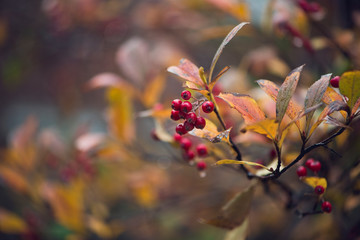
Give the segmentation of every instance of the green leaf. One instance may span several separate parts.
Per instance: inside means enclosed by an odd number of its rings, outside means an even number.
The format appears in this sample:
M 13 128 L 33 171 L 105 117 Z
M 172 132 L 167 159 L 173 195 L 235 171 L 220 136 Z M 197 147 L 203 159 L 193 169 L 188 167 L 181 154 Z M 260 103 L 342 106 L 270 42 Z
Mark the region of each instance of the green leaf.
M 326 74 L 328 75 L 324 75 L 309 88 L 306 95 L 305 99 L 304 108 L 308 109 L 321 103 L 323 96 L 327 89 L 330 80 L 331 74 Z M 310 126 L 311 120 L 315 111 L 314 109 L 306 115 L 306 123 L 305 132 L 307 133 Z
M 241 28 L 247 24 L 250 24 L 247 22 L 242 22 L 232 29 L 225 38 L 219 47 L 212 61 L 210 69 L 209 78 L 209 83 L 211 82 L 212 74 L 216 64 L 222 52 L 225 47 L 229 42 L 236 34 Z
M 248 188 L 241 192 L 231 199 L 228 203 L 224 205 L 219 213 L 216 217 L 209 220 L 202 219 L 201 222 L 212 225 L 218 227 L 228 229 L 233 229 L 243 224 L 248 215 L 251 205 L 252 198 L 253 198 L 255 182 L 252 182 Z
M 260 108 L 254 99 L 247 95 L 244 95 L 236 93 L 222 93 L 217 97 L 223 99 L 231 108 L 235 108 L 242 116 L 243 117 L 246 124 L 251 124 L 265 119 L 265 115 L 264 113 Z
M 353 71 L 349 72 L 345 72 L 341 77 L 339 84 L 340 93 L 348 97 L 348 104 L 351 109 L 353 108 L 356 102 L 360 97 L 360 71 Z
M 299 80 L 300 74 L 302 70 L 304 65 L 303 65 L 299 67 L 290 72 L 283 83 L 280 88 L 277 96 L 276 107 L 276 119 L 279 123 L 280 124 L 287 110 L 290 101 L 294 93 Z

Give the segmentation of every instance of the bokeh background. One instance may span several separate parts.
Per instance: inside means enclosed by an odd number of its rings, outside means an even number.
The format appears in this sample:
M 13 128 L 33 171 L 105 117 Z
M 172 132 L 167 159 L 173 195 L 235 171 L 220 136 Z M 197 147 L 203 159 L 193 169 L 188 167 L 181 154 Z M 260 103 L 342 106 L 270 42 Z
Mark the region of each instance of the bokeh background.
M 237 172 L 222 168 L 209 167 L 206 178 L 202 178 L 194 167 L 189 167 L 177 146 L 155 140 L 152 132 L 160 118 L 169 134 L 173 134 L 175 125 L 161 115 L 154 118 L 152 111 L 168 109 L 172 100 L 179 97 L 182 89 L 179 79 L 166 72 L 168 66 L 177 65 L 183 56 L 207 70 L 216 51 L 222 40 L 231 29 L 240 22 L 249 21 L 250 25 L 243 28 L 224 50 L 215 72 L 228 65 L 232 67 L 219 83 L 219 90 L 237 92 L 256 96 L 271 116 L 271 107 L 256 86 L 256 79 L 268 79 L 280 84 L 291 69 L 306 64 L 300 83 L 299 95 L 323 74 L 341 75 L 345 70 L 360 69 L 360 3 L 355 0 L 322 0 L 317 1 L 265 0 L 46 0 L 19 1 L 0 0 L 0 145 L 1 149 L 0 170 L 0 239 L 223 239 L 227 231 L 201 223 L 201 219 L 215 214 L 229 198 L 250 184 L 248 180 Z M 359 239 L 359 186 L 355 192 L 352 184 L 342 198 L 335 188 L 333 195 L 344 211 L 332 216 L 320 216 L 298 219 L 293 209 L 286 209 L 286 196 L 277 193 L 275 186 L 258 190 L 251 209 L 248 239 Z M 272 147 L 262 139 L 251 136 L 237 139 L 239 145 L 250 146 L 245 151 L 251 160 L 270 161 Z M 336 162 L 339 171 L 359 163 L 358 139 L 356 135 L 347 134 L 338 144 L 338 148 L 347 153 L 348 164 Z M 236 113 L 227 113 L 228 124 L 238 129 L 242 119 Z M 302 189 L 298 195 L 303 195 L 306 190 L 292 175 L 288 177 L 294 181 L 292 189 Z M 336 160 L 334 155 L 323 173 L 336 179 L 336 171 L 329 173 L 328 169 Z M 218 145 L 218 149 L 226 149 L 226 145 Z M 326 158 L 324 153 L 319 153 L 319 157 Z M 195 144 L 202 141 L 194 137 Z M 314 8 L 306 8 L 305 3 Z M 352 128 L 359 130 L 358 124 Z M 351 140 L 353 145 L 345 144 Z

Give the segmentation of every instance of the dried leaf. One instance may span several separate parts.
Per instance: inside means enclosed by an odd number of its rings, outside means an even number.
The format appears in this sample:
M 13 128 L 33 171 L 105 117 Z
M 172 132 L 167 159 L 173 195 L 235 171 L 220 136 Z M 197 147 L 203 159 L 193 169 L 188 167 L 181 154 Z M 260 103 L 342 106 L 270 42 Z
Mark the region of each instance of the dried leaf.
M 204 83 L 200 77 L 199 72 L 199 68 L 189 60 L 183 58 L 178 66 L 172 66 L 167 69 L 167 71 L 176 75 L 188 81 L 193 84 L 196 84 L 192 87 L 198 86 L 203 88 L 204 87 Z
M 270 169 L 263 165 L 259 163 L 246 161 L 242 161 L 227 159 L 222 159 L 224 160 L 220 160 L 215 163 L 217 165 L 229 164 L 246 165 L 254 166 L 263 168 L 269 171 L 269 172 L 273 172 Z
M 249 225 L 249 218 L 245 219 L 241 225 L 235 228 L 227 233 L 226 234 L 224 240 L 246 240 L 248 227 Z
M 276 102 L 277 102 L 277 97 L 279 90 L 278 86 L 272 82 L 267 80 L 258 80 L 257 82 L 262 90 L 264 90 L 267 94 L 269 96 Z M 291 99 L 288 105 L 288 109 L 287 107 L 286 113 L 290 118 L 291 119 L 295 119 L 298 115 L 298 114 L 302 109 L 302 107 L 296 103 L 296 102 Z M 295 122 L 299 129 L 300 129 L 300 123 L 301 122 L 297 121 Z
M 210 68 L 209 79 L 209 84 L 212 80 L 212 74 L 216 64 L 222 52 L 225 47 L 229 42 L 244 25 L 249 24 L 248 22 L 244 22 L 239 24 L 230 31 L 221 44 L 218 49 L 212 61 Z
M 154 105 L 157 101 L 158 102 L 162 92 L 163 92 L 165 85 L 166 78 L 165 77 L 163 74 L 159 74 L 147 84 L 145 89 L 143 93 L 143 103 L 146 107 L 150 107 Z
M 349 129 L 351 128 L 347 125 L 346 125 L 339 120 L 330 116 L 326 116 L 325 119 L 324 119 L 327 124 L 329 124 L 343 128 L 347 128 Z
M 218 74 L 209 85 L 209 88 L 211 92 L 213 88 L 217 82 L 230 68 L 231 67 L 227 66 L 221 70 Z
M 240 131 L 244 132 L 247 131 L 251 131 L 264 135 L 270 139 L 275 140 L 278 128 L 278 125 L 275 119 L 266 119 L 264 120 L 263 120 L 247 126 Z
M 247 95 L 245 95 L 234 93 L 221 93 L 218 97 L 222 99 L 226 102 L 228 103 L 231 108 L 235 108 L 242 116 L 243 117 L 246 124 L 251 124 L 265 119 L 265 115 L 264 113 L 260 108 L 254 99 Z
M 322 98 L 322 100 L 324 103 L 328 105 L 329 104 L 334 101 L 341 101 L 343 100 L 342 96 L 338 93 L 332 88 L 331 87 L 327 87 L 327 88 Z
M 326 191 L 327 185 L 327 180 L 325 178 L 313 177 L 302 177 L 301 180 L 305 183 L 312 187 L 313 188 L 315 188 L 317 186 L 322 186 Z
M 4 209 L 0 209 L 0 231 L 1 233 L 10 234 L 16 234 L 25 233 L 28 229 L 28 227 L 25 221 L 18 216 Z
M 360 97 L 360 71 L 353 71 L 349 72 L 345 72 L 343 75 L 342 73 L 341 79 L 339 83 L 339 89 L 341 93 L 342 94 L 347 97 L 348 97 L 348 104 L 351 109 L 353 108 L 356 102 Z
M 328 87 L 331 75 L 332 74 L 326 74 L 328 75 L 324 75 L 309 88 L 306 95 L 305 100 L 304 108 L 307 109 L 319 104 L 321 101 L 325 92 Z M 312 117 L 315 111 L 316 110 L 312 110 L 311 112 L 306 115 L 306 123 L 305 132 L 307 133 L 310 127 Z
M 360 97 L 356 102 L 353 108 L 352 109 L 351 116 L 354 116 L 357 110 L 359 109 L 360 105 Z
M 280 124 L 284 116 L 287 111 L 289 103 L 294 93 L 299 80 L 300 74 L 303 68 L 303 65 L 291 71 L 279 89 L 278 96 L 277 94 L 276 109 L 276 119 L 279 123 Z
M 219 142 L 224 141 L 228 143 L 230 143 L 229 140 L 229 135 L 232 128 L 232 127 L 228 129 L 219 133 L 217 136 L 211 139 L 210 140 L 209 138 L 210 142 L 214 143 L 218 143 Z
M 222 208 L 217 217 L 207 220 L 202 219 L 202 222 L 218 227 L 228 229 L 233 229 L 241 225 L 247 217 L 249 212 L 254 192 L 254 181 L 248 188 L 243 191 L 239 193 L 234 197 L 224 206 Z
M 223 141 L 229 143 L 229 133 L 231 129 L 231 128 L 221 132 L 218 132 L 217 127 L 213 122 L 208 119 L 206 119 L 206 124 L 204 129 L 195 129 L 189 132 L 190 135 L 196 136 L 202 138 L 208 139 L 211 142 L 216 142 Z

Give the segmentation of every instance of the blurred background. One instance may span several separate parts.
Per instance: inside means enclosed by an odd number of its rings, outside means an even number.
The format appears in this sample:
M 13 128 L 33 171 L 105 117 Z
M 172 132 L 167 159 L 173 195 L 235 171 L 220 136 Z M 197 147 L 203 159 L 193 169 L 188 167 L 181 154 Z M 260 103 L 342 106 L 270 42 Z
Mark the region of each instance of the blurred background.
M 250 184 L 243 175 L 225 168 L 209 167 L 205 178 L 199 177 L 199 172 L 185 161 L 180 148 L 172 143 L 157 141 L 160 127 L 171 137 L 176 126 L 169 120 L 171 100 L 181 97 L 181 81 L 166 71 L 169 66 L 178 65 L 181 58 L 186 58 L 207 70 L 220 43 L 232 28 L 244 20 L 249 22 L 226 47 L 215 69 L 215 74 L 227 65 L 232 67 L 217 84 L 219 91 L 231 91 L 250 95 L 259 101 L 268 115 L 274 114 L 272 106 L 257 87 L 256 79 L 268 79 L 280 84 L 292 69 L 305 64 L 298 90 L 299 99 L 309 86 L 323 74 L 341 75 L 344 71 L 360 69 L 360 2 L 356 0 L 322 0 L 316 1 L 292 0 L 49 0 L 15 1 L 0 0 L 0 148 L 0 239 L 222 239 L 227 236 L 225 230 L 201 223 L 200 219 L 214 215 L 230 197 Z M 250 213 L 248 239 L 359 239 L 359 192 L 358 175 L 354 174 L 356 191 L 345 183 L 329 193 L 341 210 L 331 216 L 324 215 L 298 219 L 293 209 L 286 209 L 286 194 L 277 193 L 276 187 L 270 186 L 270 193 L 261 188 L 257 189 Z M 324 152 L 317 153 L 320 160 L 330 159 L 323 173 L 335 182 L 340 172 L 359 162 L 358 136 L 349 133 L 336 144 L 349 162 L 344 163 Z M 236 140 L 239 145 L 252 146 L 243 151 L 251 161 L 270 162 L 272 146 L 262 138 L 247 135 Z M 239 114 L 223 111 L 228 124 L 238 130 L 242 122 Z M 284 176 L 295 181 L 291 188 L 299 190 L 295 197 L 298 202 L 307 190 L 294 176 Z M 195 145 L 205 141 L 190 137 Z M 226 145 L 218 144 L 217 149 L 226 149 Z M 346 189 L 344 198 L 338 188 Z M 353 126 L 355 134 L 359 128 L 358 124 Z M 328 170 L 333 164 L 336 171 Z

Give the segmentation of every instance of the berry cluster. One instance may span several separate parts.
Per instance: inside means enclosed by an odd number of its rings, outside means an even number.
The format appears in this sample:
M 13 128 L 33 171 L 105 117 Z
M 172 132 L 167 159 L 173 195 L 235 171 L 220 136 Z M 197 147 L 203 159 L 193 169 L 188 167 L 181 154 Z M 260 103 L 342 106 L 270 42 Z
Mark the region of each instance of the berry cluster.
M 314 158 L 310 158 L 305 162 L 305 166 L 307 167 L 301 166 L 298 167 L 296 172 L 297 174 L 300 178 L 306 176 L 307 174 L 307 168 L 312 171 L 316 174 L 321 170 L 321 164 L 320 162 L 313 159 Z M 331 203 L 327 201 L 323 201 L 322 205 L 321 207 L 323 212 L 330 213 L 332 209 L 332 207 Z M 314 193 L 319 196 L 321 196 L 325 191 L 324 187 L 320 185 L 319 185 L 314 188 Z
M 177 121 L 181 119 L 186 120 L 182 123 L 179 123 L 176 127 L 176 132 L 181 135 L 183 135 L 195 128 L 199 129 L 203 129 L 205 127 L 206 123 L 205 119 L 201 116 L 197 116 L 195 112 L 192 112 L 193 108 L 192 103 L 188 101 L 191 97 L 191 93 L 185 89 L 181 94 L 181 96 L 184 101 L 177 99 L 173 100 L 171 106 L 173 110 L 171 112 L 171 120 Z M 202 110 L 206 113 L 211 113 L 214 109 L 214 103 L 210 101 L 205 101 L 202 105 Z
M 198 158 L 199 157 L 206 157 L 208 154 L 208 150 L 206 145 L 204 144 L 198 144 L 195 149 L 195 151 L 191 150 L 192 145 L 193 147 L 193 142 L 188 138 L 182 137 L 180 134 L 176 133 L 173 136 L 175 141 L 179 143 L 183 151 L 183 158 L 192 165 L 195 161 L 194 160 L 197 153 Z M 205 164 L 207 163 L 202 160 L 198 160 L 200 161 L 196 161 L 196 166 L 199 171 L 202 172 L 206 169 L 207 165 Z

